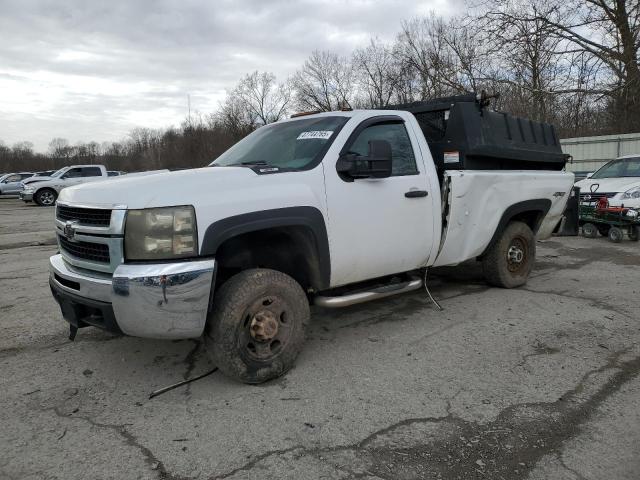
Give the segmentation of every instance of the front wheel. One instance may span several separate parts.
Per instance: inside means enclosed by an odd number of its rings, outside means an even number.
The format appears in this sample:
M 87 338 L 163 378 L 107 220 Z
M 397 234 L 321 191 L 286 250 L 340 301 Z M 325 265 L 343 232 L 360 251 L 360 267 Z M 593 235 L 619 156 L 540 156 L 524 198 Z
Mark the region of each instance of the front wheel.
M 528 225 L 519 221 L 509 223 L 499 238 L 489 250 L 482 260 L 483 271 L 486 281 L 492 285 L 505 288 L 513 288 L 525 284 L 534 265 L 536 248 L 534 234 Z
M 304 343 L 306 327 L 310 317 L 308 300 L 300 285 L 291 277 L 281 272 L 265 269 L 250 269 L 237 274 L 223 284 L 215 296 L 205 335 L 208 350 L 218 368 L 226 375 L 245 383 L 258 384 L 282 375 L 292 367 Z
M 44 188 L 38 191 L 37 191 L 34 197 L 37 204 L 41 206 L 50 206 L 54 205 L 57 198 L 57 193 L 53 190 L 48 188 Z

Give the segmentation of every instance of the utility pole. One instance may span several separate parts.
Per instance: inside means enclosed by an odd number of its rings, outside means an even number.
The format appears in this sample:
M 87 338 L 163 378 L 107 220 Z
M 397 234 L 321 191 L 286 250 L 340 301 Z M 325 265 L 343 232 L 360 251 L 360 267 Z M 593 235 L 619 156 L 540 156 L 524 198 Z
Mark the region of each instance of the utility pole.
M 190 94 L 187 95 L 188 105 L 188 124 L 190 128 L 191 126 L 191 109 Z

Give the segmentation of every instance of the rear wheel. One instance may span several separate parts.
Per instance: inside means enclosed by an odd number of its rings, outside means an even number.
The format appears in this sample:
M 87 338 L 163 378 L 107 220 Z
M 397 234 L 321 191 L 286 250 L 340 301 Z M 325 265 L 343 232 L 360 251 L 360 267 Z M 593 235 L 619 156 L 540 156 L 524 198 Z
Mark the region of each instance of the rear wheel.
M 286 274 L 274 270 L 262 269 L 250 269 L 229 278 L 215 294 L 213 308 L 209 318 L 205 338 L 208 350 L 217 366 L 225 375 L 246 383 L 257 384 L 280 376 L 292 367 L 304 343 L 305 330 L 310 318 L 309 306 L 306 295 L 298 283 Z
M 611 241 L 615 243 L 619 243 L 623 240 L 624 234 L 622 230 L 620 228 L 616 227 L 611 227 L 609 231 L 608 236 Z
M 596 238 L 598 234 L 598 228 L 592 223 L 586 223 L 582 225 L 582 233 L 584 237 L 591 238 Z
M 57 194 L 54 189 L 44 188 L 37 191 L 34 197 L 37 204 L 41 206 L 50 206 L 54 205 L 57 198 Z
M 483 272 L 486 280 L 489 284 L 505 288 L 513 288 L 525 284 L 532 269 L 535 261 L 535 237 L 529 226 L 519 221 L 515 221 L 508 224 L 498 240 L 489 250 L 482 260 Z
M 640 226 L 631 226 L 630 229 L 629 234 L 629 238 L 631 241 L 635 241 L 637 242 L 640 238 Z

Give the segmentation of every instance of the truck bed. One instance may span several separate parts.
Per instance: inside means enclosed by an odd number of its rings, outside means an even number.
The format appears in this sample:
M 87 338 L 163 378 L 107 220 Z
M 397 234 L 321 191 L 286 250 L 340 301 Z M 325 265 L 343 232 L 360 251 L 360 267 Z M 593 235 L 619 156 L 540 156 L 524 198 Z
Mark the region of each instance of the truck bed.
M 561 218 L 574 178 L 573 173 L 529 170 L 516 171 L 479 170 L 446 170 L 442 180 L 443 197 L 443 226 L 439 252 L 433 266 L 455 265 L 482 255 L 492 239 L 507 207 L 523 202 L 546 204 L 550 209 L 537 230 L 537 239 L 548 238 Z

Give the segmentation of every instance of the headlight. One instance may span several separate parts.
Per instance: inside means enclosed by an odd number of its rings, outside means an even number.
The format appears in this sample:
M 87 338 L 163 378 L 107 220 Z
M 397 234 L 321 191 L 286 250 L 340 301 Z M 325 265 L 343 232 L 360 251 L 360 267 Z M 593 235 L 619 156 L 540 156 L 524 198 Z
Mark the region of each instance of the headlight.
M 33 193 L 34 191 L 34 187 L 30 186 L 25 186 L 23 190 L 24 193 Z
M 640 186 L 639 186 L 628 190 L 622 194 L 622 199 L 640 199 Z
M 128 211 L 125 228 L 125 238 L 124 243 L 126 260 L 152 260 L 171 259 L 196 256 L 197 252 L 197 233 L 195 213 L 193 206 L 181 206 L 179 207 L 156 208 Z

